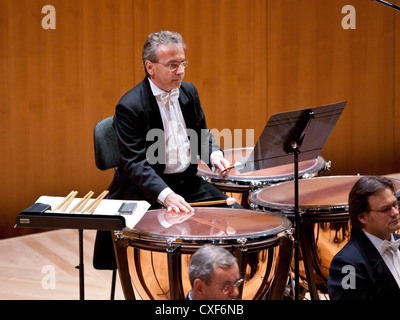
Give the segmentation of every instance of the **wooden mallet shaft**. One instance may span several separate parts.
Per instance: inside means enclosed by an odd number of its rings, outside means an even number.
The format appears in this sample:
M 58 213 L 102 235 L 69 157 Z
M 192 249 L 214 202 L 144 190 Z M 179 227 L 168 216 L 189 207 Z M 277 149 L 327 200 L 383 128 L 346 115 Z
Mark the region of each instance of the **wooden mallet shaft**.
M 237 201 L 233 198 L 226 198 L 228 199 L 218 200 L 211 201 L 195 202 L 189 203 L 190 206 L 196 206 L 211 205 L 222 204 L 226 204 L 231 205 Z

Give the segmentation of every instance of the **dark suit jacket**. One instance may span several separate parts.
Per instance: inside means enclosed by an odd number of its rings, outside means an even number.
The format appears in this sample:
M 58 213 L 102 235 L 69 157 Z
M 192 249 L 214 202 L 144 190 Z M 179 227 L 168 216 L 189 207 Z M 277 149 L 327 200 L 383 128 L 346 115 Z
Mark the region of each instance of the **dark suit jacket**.
M 376 248 L 364 233 L 360 231 L 352 237 L 342 250 L 333 258 L 330 267 L 328 283 L 328 291 L 331 300 L 382 300 L 384 299 L 395 300 L 400 300 L 400 290 L 396 281 Z M 347 265 L 353 266 L 355 270 L 355 289 L 344 289 L 342 286 L 342 279 L 350 274 L 347 272 L 342 273 L 342 268 Z M 400 235 L 394 234 L 396 240 Z
M 160 138 L 159 134 L 163 134 L 163 123 L 157 102 L 151 91 L 149 80 L 146 78 L 123 96 L 117 105 L 114 120 L 114 127 L 119 141 L 120 157 L 119 165 L 109 189 L 109 198 L 128 199 L 145 199 L 155 205 L 159 193 L 166 188 L 167 184 L 162 177 L 165 166 L 165 152 L 161 148 L 154 153 L 155 144 L 164 146 L 164 138 L 158 139 L 150 136 L 146 138 L 151 129 L 157 129 L 152 131 L 156 137 Z M 201 107 L 197 90 L 192 83 L 182 82 L 180 89 L 179 102 L 186 125 L 191 147 L 191 166 L 185 171 L 195 177 L 197 170 L 197 154 L 208 163 L 211 152 L 220 149 L 215 140 L 207 128 L 204 113 Z M 148 155 L 153 155 L 161 161 L 149 161 Z

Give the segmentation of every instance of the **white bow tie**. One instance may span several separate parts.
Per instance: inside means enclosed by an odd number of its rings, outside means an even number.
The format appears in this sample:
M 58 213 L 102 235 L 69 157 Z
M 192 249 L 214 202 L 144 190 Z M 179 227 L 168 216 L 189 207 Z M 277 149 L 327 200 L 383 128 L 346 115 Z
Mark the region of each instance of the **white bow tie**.
M 170 91 L 171 92 L 166 92 L 161 94 L 161 98 L 163 102 L 163 103 L 167 105 L 171 99 L 178 99 L 179 97 L 179 89 L 177 88 L 175 88 Z
M 384 241 L 382 245 L 382 253 L 383 253 L 388 249 L 392 249 L 394 251 L 399 250 L 400 243 L 400 239 L 397 240 L 392 242 L 385 240 Z

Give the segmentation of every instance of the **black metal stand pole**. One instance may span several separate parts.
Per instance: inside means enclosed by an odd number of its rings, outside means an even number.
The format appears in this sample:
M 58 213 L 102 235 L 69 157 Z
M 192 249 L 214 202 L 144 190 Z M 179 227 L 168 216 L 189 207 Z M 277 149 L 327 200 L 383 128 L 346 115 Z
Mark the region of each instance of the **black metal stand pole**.
M 79 278 L 80 296 L 80 300 L 84 300 L 85 299 L 84 286 L 84 269 L 83 250 L 83 230 L 79 229 Z
M 295 300 L 299 300 L 299 242 L 299 229 L 300 225 L 299 212 L 299 203 L 298 172 L 298 153 L 299 153 L 296 142 L 291 144 L 294 150 L 294 193 L 295 210 L 294 227 L 295 231 L 294 233 L 294 237 L 295 273 L 295 290 L 294 294 Z

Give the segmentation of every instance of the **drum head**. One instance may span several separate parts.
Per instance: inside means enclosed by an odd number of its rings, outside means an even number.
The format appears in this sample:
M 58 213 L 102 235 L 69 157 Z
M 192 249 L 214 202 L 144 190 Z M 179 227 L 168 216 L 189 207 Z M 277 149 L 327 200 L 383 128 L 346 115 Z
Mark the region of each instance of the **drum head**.
M 294 178 L 294 169 L 293 164 L 289 164 L 245 173 L 241 173 L 235 169 L 230 170 L 228 179 L 223 179 L 217 174 L 213 173 L 205 163 L 199 160 L 198 169 L 198 175 L 211 180 L 211 182 L 224 183 L 253 184 L 257 185 L 258 181 L 265 185 L 290 180 Z M 326 162 L 321 156 L 316 159 L 299 162 L 299 176 L 307 178 L 317 175 L 326 170 Z M 235 148 L 233 149 L 228 149 L 224 150 L 224 157 L 231 163 L 235 163 L 244 157 L 248 157 L 254 148 Z
M 360 176 L 330 176 L 326 177 L 318 177 L 310 179 L 305 179 L 299 180 L 299 210 L 304 213 L 316 213 L 325 211 L 330 212 L 340 211 L 344 212 L 348 210 L 348 196 L 350 191 L 353 186 L 360 178 Z M 288 181 L 261 189 L 256 191 L 250 195 L 249 200 L 252 207 L 260 208 L 272 211 L 279 211 L 283 213 L 293 214 L 294 210 L 294 181 Z M 397 192 L 400 190 L 400 181 L 392 179 L 395 185 Z
M 136 236 L 149 241 L 165 242 L 171 239 L 175 242 L 201 243 L 203 242 L 212 243 L 216 241 L 220 243 L 232 241 L 234 239 L 236 243 L 238 238 L 245 238 L 248 240 L 259 240 L 271 238 L 291 227 L 291 222 L 285 218 L 269 213 L 262 213 L 250 210 L 215 207 L 196 207 L 194 215 L 182 222 L 171 225 L 164 222 L 170 221 L 168 215 L 172 215 L 165 209 L 153 210 L 149 210 L 137 224 L 134 229 L 126 229 L 125 231 L 132 236 Z

